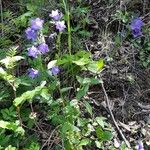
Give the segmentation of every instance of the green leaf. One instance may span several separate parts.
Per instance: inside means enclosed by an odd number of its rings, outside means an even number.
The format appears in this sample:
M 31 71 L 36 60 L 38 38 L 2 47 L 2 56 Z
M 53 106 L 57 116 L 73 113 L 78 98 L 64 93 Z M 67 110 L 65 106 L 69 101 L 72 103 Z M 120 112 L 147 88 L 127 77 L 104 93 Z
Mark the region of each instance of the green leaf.
M 16 147 L 12 147 L 10 144 L 7 148 L 4 149 L 7 150 L 17 150 L 17 148 Z
M 82 58 L 80 59 L 72 62 L 79 66 L 83 66 L 89 63 L 90 62 L 89 58 Z
M 38 8 L 37 5 L 32 5 L 31 3 L 27 3 L 29 4 L 26 4 L 27 8 L 27 10 L 31 12 L 35 12 Z
M 101 70 L 104 66 L 104 60 L 103 59 L 99 59 L 101 60 L 97 61 L 97 66 L 98 70 Z
M 85 104 L 86 109 L 91 116 L 92 116 L 93 112 L 92 114 L 92 108 L 88 102 L 86 101 L 84 101 L 84 106 Z
M 82 78 L 78 76 L 76 76 L 78 82 L 82 85 L 86 84 L 93 85 L 99 84 L 103 82 L 99 79 L 93 78 Z
M 39 94 L 41 94 L 42 90 L 42 89 L 46 88 L 43 86 L 47 83 L 43 82 L 40 86 L 36 87 L 34 90 L 30 91 L 28 91 L 24 93 L 19 97 L 15 98 L 14 102 L 13 103 L 16 107 L 21 104 L 22 104 L 27 100 L 31 101 L 33 98 L 35 96 Z
M 103 141 L 107 141 L 111 140 L 112 136 L 112 133 L 108 131 L 104 131 L 100 128 L 98 128 L 97 127 L 96 132 L 97 137 Z
M 78 90 L 80 91 L 78 91 L 76 96 L 79 101 L 83 96 L 85 96 L 89 89 L 89 85 L 85 85 L 80 89 Z
M 55 66 L 56 66 L 57 60 L 53 60 L 49 62 L 47 66 L 48 69 L 50 69 Z
M 108 131 L 104 131 L 102 138 L 103 141 L 108 141 L 112 139 L 112 133 Z
M 12 68 L 14 65 L 14 63 L 22 59 L 24 59 L 24 57 L 20 56 L 15 56 L 11 57 L 7 56 L 7 57 L 1 60 L 0 59 L 0 63 L 4 64 L 6 68 Z
M 2 78 L 7 81 L 12 82 L 16 79 L 12 76 L 12 75 L 7 73 L 1 66 L 0 68 L 0 78 Z
M 39 143 L 35 142 L 32 142 L 28 147 L 23 150 L 40 150 L 40 146 Z
M 104 128 L 105 124 L 105 122 L 103 122 L 107 119 L 103 117 L 96 117 L 96 120 L 99 125 L 103 128 Z
M 89 71 L 93 73 L 97 73 L 99 71 L 98 68 L 97 64 L 95 62 L 90 64 L 89 64 L 87 68 L 88 68 Z
M 79 142 L 79 146 L 84 146 L 89 144 L 90 142 L 90 140 L 88 139 L 82 139 L 80 143 Z
M 24 129 L 22 127 L 18 126 L 17 120 L 16 123 L 12 122 L 8 122 L 6 121 L 0 120 L 0 128 L 11 130 L 12 130 L 17 133 L 21 133 L 19 134 L 24 135 Z
M 31 17 L 33 13 L 29 11 L 25 13 L 18 17 L 15 21 L 16 26 L 21 27 L 25 27 L 27 25 L 28 19 L 29 18 Z
M 102 148 L 102 142 L 96 141 L 95 142 L 97 148 Z
M 62 127 L 62 133 L 67 133 L 65 132 L 72 131 L 79 132 L 81 130 L 79 128 L 68 122 L 65 122 Z
M 64 140 L 64 145 L 66 150 L 75 150 L 71 144 L 67 139 L 65 142 Z
M 87 66 L 88 70 L 93 73 L 97 73 L 103 68 L 104 64 L 104 60 L 102 59 L 98 60 L 100 61 L 94 61 Z
M 62 88 L 60 91 L 63 93 L 68 91 L 74 88 L 72 87 L 65 87 L 67 88 Z

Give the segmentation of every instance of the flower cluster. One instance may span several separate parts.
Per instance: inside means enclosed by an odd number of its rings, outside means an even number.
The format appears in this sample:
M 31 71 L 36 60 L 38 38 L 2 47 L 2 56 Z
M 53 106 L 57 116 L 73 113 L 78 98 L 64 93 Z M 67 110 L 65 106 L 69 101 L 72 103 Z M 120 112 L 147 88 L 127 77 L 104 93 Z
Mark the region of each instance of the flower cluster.
M 55 25 L 57 30 L 60 32 L 62 32 L 66 27 L 65 22 L 64 21 L 60 21 L 63 16 L 63 14 L 57 10 L 54 11 L 53 9 L 50 15 L 49 15 L 52 19 Z
M 43 55 L 49 52 L 49 48 L 47 44 L 44 42 L 38 42 L 40 41 L 39 39 L 37 43 L 37 39 L 40 32 L 39 31 L 43 28 L 44 20 L 40 19 L 41 18 L 37 18 L 33 20 L 32 19 L 30 27 L 27 28 L 25 32 L 26 34 L 27 39 L 33 41 L 34 43 L 34 45 L 29 48 L 28 49 L 28 56 L 32 57 L 33 58 L 38 58 L 39 55 Z M 66 28 L 65 23 L 65 22 L 60 20 L 63 16 L 64 15 L 57 10 L 54 11 L 53 10 L 49 16 L 52 18 L 54 25 L 55 23 L 56 29 L 60 32 L 61 32 Z M 28 70 L 28 74 L 31 79 L 38 77 L 40 72 L 38 72 L 40 71 L 33 68 L 31 68 Z M 50 71 L 51 71 L 52 75 L 57 75 L 60 71 L 58 66 L 53 66 L 55 67 L 52 67 Z M 58 34 L 54 33 L 48 37 L 52 39 Z
M 37 18 L 31 21 L 31 26 L 27 28 L 25 32 L 26 32 L 27 39 L 34 41 L 38 40 L 37 39 L 39 29 L 40 31 L 43 27 L 43 25 L 44 21 L 39 18 Z M 39 44 L 37 45 L 39 46 L 35 46 L 35 45 L 29 48 L 28 49 L 28 56 L 35 58 L 39 57 L 38 56 L 38 55 L 47 53 L 49 50 L 48 45 L 46 43 L 42 42 Z
M 38 55 L 47 53 L 49 50 L 49 48 L 47 44 L 45 43 L 41 43 L 41 45 L 40 43 L 38 47 L 33 46 L 30 48 L 28 48 L 28 56 L 30 56 L 34 58 L 37 58 L 38 56 Z
M 142 35 L 142 27 L 144 23 L 143 22 L 140 18 L 135 18 L 137 19 L 133 19 L 131 23 L 130 27 L 132 31 L 132 34 L 134 38 L 138 37 Z
M 39 18 L 37 18 L 31 21 L 31 26 L 27 28 L 25 32 L 26 32 L 27 39 L 29 40 L 36 41 L 38 33 L 39 30 L 43 28 L 43 25 L 44 21 Z

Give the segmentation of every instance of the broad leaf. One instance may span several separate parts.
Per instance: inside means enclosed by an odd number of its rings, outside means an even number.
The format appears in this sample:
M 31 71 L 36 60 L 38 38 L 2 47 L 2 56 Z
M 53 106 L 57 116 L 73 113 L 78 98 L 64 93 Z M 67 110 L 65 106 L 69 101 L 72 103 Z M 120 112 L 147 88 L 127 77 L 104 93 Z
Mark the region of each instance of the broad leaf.
M 108 131 L 104 131 L 100 128 L 97 128 L 96 130 L 96 134 L 99 139 L 103 141 L 107 141 L 111 140 L 112 136 L 112 133 Z
M 83 66 L 89 63 L 89 58 L 82 58 L 80 59 L 72 62 L 79 66 Z
M 99 125 L 103 128 L 104 128 L 105 122 L 103 122 L 107 119 L 103 117 L 96 117 L 96 120 Z
M 44 82 L 39 86 L 34 89 L 35 90 L 29 91 L 28 91 L 24 93 L 19 97 L 15 98 L 14 102 L 13 102 L 16 107 L 21 104 L 22 104 L 27 100 L 31 101 L 33 98 L 35 96 L 39 94 L 41 94 L 42 90 L 43 89 L 44 89 L 45 82 Z

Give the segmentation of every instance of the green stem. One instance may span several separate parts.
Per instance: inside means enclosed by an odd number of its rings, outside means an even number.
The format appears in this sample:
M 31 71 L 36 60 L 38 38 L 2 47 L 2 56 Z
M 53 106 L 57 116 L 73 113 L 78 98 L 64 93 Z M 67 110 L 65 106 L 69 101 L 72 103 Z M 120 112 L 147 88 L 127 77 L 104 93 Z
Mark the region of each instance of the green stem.
M 68 10 L 67 14 L 67 18 L 68 32 L 68 41 L 69 53 L 71 56 L 71 49 L 72 45 L 71 36 L 71 32 L 70 19 L 70 12 Z
M 63 3 L 66 15 L 67 15 L 67 21 L 68 35 L 68 47 L 69 53 L 71 56 L 72 43 L 71 36 L 71 32 L 70 19 L 70 13 L 69 8 L 67 8 L 65 0 L 63 0 Z
M 58 35 L 57 40 L 57 44 L 58 56 L 61 57 L 61 36 L 62 32 L 61 31 Z
M 38 58 L 39 62 L 39 67 L 38 65 L 40 72 L 41 70 L 41 78 L 44 79 L 45 77 L 45 75 L 44 70 L 45 70 L 43 65 L 42 56 L 40 54 Z
M 63 4 L 65 9 L 65 12 L 67 12 L 67 8 L 65 0 L 63 0 Z
M 65 105 L 63 94 L 62 94 L 60 82 L 59 81 L 59 85 L 58 86 L 60 95 L 62 102 L 63 107 L 64 109 Z

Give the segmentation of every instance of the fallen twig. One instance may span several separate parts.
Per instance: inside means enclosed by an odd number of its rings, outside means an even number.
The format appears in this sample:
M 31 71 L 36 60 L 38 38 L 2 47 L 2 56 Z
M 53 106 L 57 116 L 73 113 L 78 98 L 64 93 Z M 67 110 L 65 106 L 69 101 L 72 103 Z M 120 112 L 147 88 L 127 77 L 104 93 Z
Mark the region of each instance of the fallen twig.
M 137 102 L 138 106 L 143 109 L 150 110 L 150 105 L 144 105 L 142 104 Z
M 103 83 L 101 84 L 102 86 L 102 88 L 105 96 L 108 109 L 110 114 L 115 126 L 116 126 L 117 129 L 119 133 L 124 141 L 128 148 L 131 148 L 130 144 L 125 137 L 118 125 L 111 110 L 110 107 L 109 102 L 110 100 L 109 99 L 106 91 Z
M 49 143 L 52 137 L 55 132 L 60 126 L 57 126 L 52 132 L 48 139 L 46 141 L 43 145 L 40 150 L 44 150 L 42 149 L 48 144 L 49 145 Z M 51 148 L 51 147 L 53 143 L 52 141 L 51 146 L 48 147 Z

